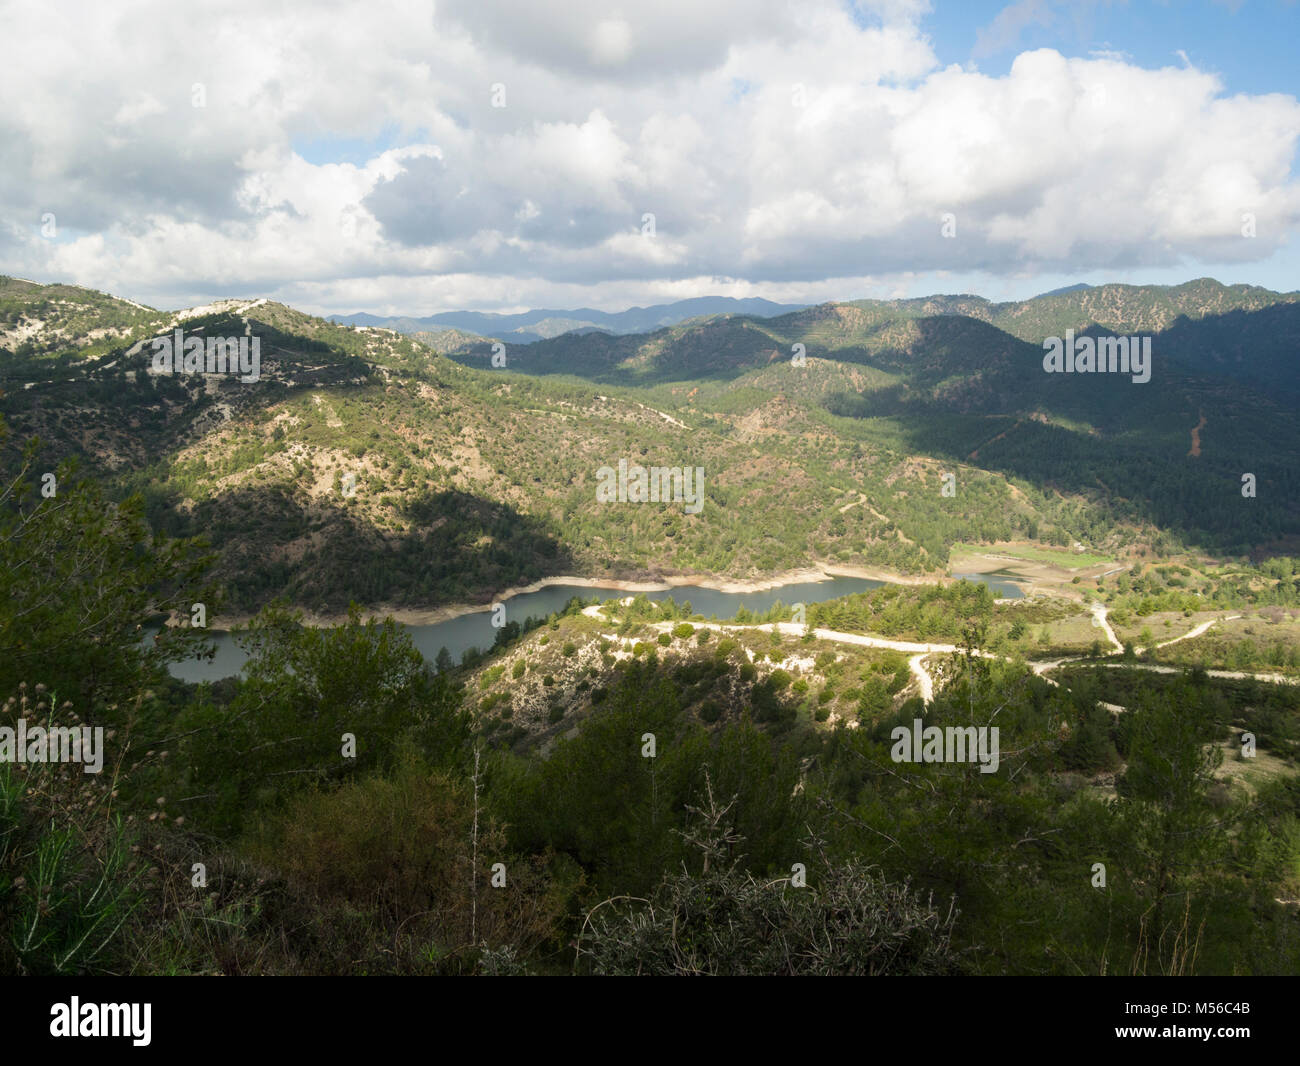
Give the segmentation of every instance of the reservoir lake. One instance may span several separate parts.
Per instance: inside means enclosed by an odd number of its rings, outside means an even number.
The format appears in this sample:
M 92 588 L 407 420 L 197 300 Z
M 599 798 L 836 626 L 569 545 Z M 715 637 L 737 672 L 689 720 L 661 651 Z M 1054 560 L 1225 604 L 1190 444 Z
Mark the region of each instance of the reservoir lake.
M 655 602 L 670 599 L 679 604 L 689 602 L 692 612 L 723 620 L 733 619 L 741 607 L 762 613 L 779 601 L 784 604 L 821 602 L 883 586 L 884 582 L 865 578 L 835 577 L 824 580 L 789 584 L 764 590 L 735 593 L 688 585 L 640 594 Z M 489 649 L 492 645 L 497 631 L 491 626 L 492 612 L 483 610 L 435 623 L 403 626 L 424 658 L 431 663 L 444 646 L 457 662 L 469 648 Z M 544 618 L 563 609 L 571 597 L 613 599 L 637 594 L 595 587 L 559 584 L 505 598 L 506 620 L 522 622 L 529 617 Z M 175 677 L 188 682 L 213 681 L 240 673 L 247 656 L 227 631 L 212 631 L 211 638 L 216 650 L 213 660 L 193 659 L 171 664 L 170 671 Z M 1023 593 L 1014 582 L 994 575 L 958 574 L 953 576 L 987 584 L 998 598 L 1021 598 Z

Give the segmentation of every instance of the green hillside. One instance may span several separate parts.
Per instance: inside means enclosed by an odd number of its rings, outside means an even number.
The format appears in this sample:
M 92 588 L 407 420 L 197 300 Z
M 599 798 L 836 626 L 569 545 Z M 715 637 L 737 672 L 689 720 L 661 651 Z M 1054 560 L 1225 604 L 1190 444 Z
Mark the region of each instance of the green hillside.
M 142 492 L 151 522 L 175 535 L 208 534 L 221 552 L 218 570 L 232 607 L 251 610 L 276 594 L 313 608 L 339 609 L 351 601 L 427 606 L 478 599 L 504 587 L 566 573 L 623 578 L 679 573 L 751 578 L 817 563 L 882 567 L 910 574 L 943 574 L 953 543 L 1022 540 L 1061 545 L 1078 542 L 1109 554 L 1190 549 L 1256 557 L 1291 550 L 1300 510 L 1294 415 L 1283 396 L 1158 362 L 1147 385 L 1114 375 L 1045 375 L 1039 347 L 964 312 L 975 309 L 967 299 L 821 305 L 769 320 L 726 315 L 697 319 L 644 336 L 571 335 L 507 349 L 505 367 L 493 368 L 488 344 L 461 345 L 450 361 L 417 340 L 387 330 L 345 327 L 266 301 L 230 301 L 191 313 L 152 312 L 87 290 L 6 282 L 9 320 L 27 324 L 23 347 L 0 354 L 4 412 L 18 441 L 38 435 L 50 467 L 67 454 L 112 477 L 117 493 Z M 200 336 L 256 335 L 262 340 L 259 382 L 150 374 L 148 338 L 177 326 Z M 704 469 L 704 506 L 607 504 L 597 500 L 597 470 L 629 464 Z M 1195 282 L 1147 302 L 1185 311 L 1199 293 L 1217 314 L 1230 299 L 1255 307 L 1263 291 Z M 1089 290 L 1039 299 L 1060 306 L 1106 295 Z M 1171 327 L 1192 337 L 1220 320 L 1203 316 Z M 1290 311 L 1280 297 L 1273 305 L 1229 312 L 1248 317 Z M 1242 472 L 1256 475 L 1257 497 L 1241 496 Z

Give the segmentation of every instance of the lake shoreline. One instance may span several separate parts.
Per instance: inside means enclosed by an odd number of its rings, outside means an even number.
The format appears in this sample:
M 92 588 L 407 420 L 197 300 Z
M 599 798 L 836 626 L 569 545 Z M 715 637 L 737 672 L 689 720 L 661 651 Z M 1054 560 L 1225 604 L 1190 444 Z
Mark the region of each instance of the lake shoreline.
M 883 568 L 841 564 L 827 564 L 783 571 L 769 578 L 749 580 L 718 578 L 707 575 L 672 575 L 653 580 L 628 580 L 574 576 L 546 577 L 527 585 L 510 587 L 496 594 L 490 602 L 479 604 L 452 604 L 428 608 L 382 605 L 361 608 L 362 619 L 391 618 L 403 625 L 431 625 L 472 614 L 491 611 L 493 602 L 502 602 L 518 595 L 537 592 L 550 586 L 564 585 L 626 593 L 662 592 L 682 587 L 696 587 L 732 594 L 767 591 L 789 585 L 826 581 L 839 577 L 858 578 L 902 585 L 949 584 L 955 580 L 948 574 L 922 576 L 897 573 Z M 347 622 L 347 612 L 319 613 L 303 611 L 303 623 L 315 627 L 333 627 Z M 211 628 L 225 630 L 250 621 L 252 614 L 223 615 L 210 621 Z

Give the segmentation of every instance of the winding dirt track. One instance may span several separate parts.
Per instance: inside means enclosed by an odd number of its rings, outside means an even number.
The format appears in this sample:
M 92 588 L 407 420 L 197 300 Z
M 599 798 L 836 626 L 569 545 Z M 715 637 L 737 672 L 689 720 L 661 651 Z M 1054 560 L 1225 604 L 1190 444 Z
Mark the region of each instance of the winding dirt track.
M 817 638 L 833 642 L 913 653 L 908 661 L 909 671 L 917 684 L 918 694 L 927 705 L 933 698 L 934 680 L 925 666 L 925 659 L 931 654 L 952 654 L 961 650 L 957 645 L 942 643 L 921 643 L 817 628 L 812 631 Z M 783 635 L 803 636 L 807 627 L 791 622 L 767 623 L 753 625 L 707 622 L 691 622 L 696 629 L 704 628 L 720 632 L 752 630 L 770 632 L 774 626 Z M 1244 679 L 1285 684 L 1300 684 L 1299 680 L 1279 674 L 1262 674 L 1239 671 L 1207 670 L 1208 676 L 1226 679 Z M 1055 660 L 1027 662 L 1033 673 L 1054 685 L 1059 684 L 1046 673 L 1063 665 L 1090 661 L 1085 657 L 1072 657 Z M 1139 663 L 1096 663 L 1109 668 L 1139 669 L 1159 673 L 1174 674 L 1182 672 L 1179 667 Z M 1095 604 L 1092 612 L 1107 633 L 1113 645 L 1122 653 L 1123 647 L 1108 624 L 1105 605 Z M 1162 647 L 1200 635 L 1216 622 L 1241 617 L 1234 614 L 1223 619 L 1211 619 L 1178 638 L 1156 645 Z M 589 606 L 581 612 L 589 617 L 608 622 L 598 606 Z M 975 653 L 984 658 L 1014 661 L 1012 657 L 980 650 Z M 675 622 L 649 623 L 657 632 L 670 631 Z M 1110 710 L 1120 712 L 1126 710 L 1121 705 L 1103 704 Z
M 1093 616 L 1095 625 L 1104 630 L 1112 646 L 1118 653 L 1122 653 L 1124 649 L 1110 625 L 1108 619 L 1108 611 L 1104 604 L 1095 603 L 1090 606 L 1089 611 Z

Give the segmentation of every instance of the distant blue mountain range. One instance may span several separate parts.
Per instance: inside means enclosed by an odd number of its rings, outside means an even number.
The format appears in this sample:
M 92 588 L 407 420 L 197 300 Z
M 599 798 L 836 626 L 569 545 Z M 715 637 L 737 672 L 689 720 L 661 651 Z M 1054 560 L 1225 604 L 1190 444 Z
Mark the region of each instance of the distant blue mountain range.
M 444 312 L 421 318 L 400 316 L 383 317 L 364 313 L 330 316 L 330 321 L 341 324 L 389 328 L 408 334 L 454 329 L 487 337 L 508 337 L 519 343 L 527 343 L 575 331 L 601 330 L 616 334 L 645 333 L 695 317 L 728 313 L 771 317 L 802 309 L 806 304 L 782 304 L 759 298 L 701 297 L 648 307 L 636 307 L 613 313 L 587 308 L 569 310 L 539 309 L 516 314 L 464 311 Z

